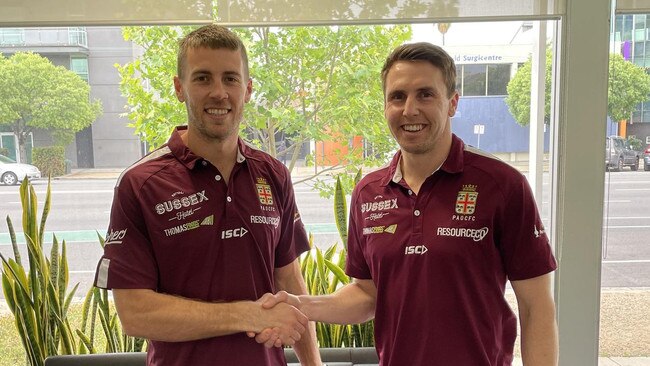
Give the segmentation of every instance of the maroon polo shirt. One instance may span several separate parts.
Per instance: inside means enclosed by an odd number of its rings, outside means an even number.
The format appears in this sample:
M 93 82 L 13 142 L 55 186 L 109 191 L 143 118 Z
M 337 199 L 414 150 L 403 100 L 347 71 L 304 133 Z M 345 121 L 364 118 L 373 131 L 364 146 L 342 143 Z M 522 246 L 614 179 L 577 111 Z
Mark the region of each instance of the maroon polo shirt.
M 207 301 L 256 300 L 268 292 L 275 292 L 274 269 L 289 264 L 309 248 L 307 236 L 297 208 L 290 176 L 285 166 L 265 153 L 248 146 L 239 139 L 237 160 L 227 185 L 214 165 L 189 151 L 178 133 L 186 127 L 178 127 L 166 145 L 149 154 L 124 172 L 117 182 L 104 254 L 98 265 L 95 281 L 97 287 L 111 289 L 150 289 L 158 292 Z M 282 349 L 268 349 L 242 333 L 188 342 L 149 342 L 148 365 L 180 366 L 221 365 L 285 365 Z
M 556 265 L 543 225 L 526 179 L 512 167 L 471 147 L 467 147 L 454 135 L 450 153 L 440 169 L 426 179 L 417 195 L 412 192 L 402 177 L 399 167 L 400 151 L 396 154 L 388 167 L 367 175 L 357 186 L 352 194 L 346 272 L 353 278 L 372 279 L 377 288 L 375 320 L 375 338 L 381 366 L 436 365 L 504 366 L 512 363 L 517 319 L 504 298 L 506 280 L 521 280 L 539 276 L 554 270 Z

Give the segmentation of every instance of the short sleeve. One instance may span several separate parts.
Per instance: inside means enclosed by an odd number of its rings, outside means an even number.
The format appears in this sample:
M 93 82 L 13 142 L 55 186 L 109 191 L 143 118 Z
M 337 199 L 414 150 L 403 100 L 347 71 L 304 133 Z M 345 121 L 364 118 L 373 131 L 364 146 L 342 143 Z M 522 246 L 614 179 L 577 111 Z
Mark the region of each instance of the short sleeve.
M 519 179 L 512 184 L 506 195 L 503 209 L 500 213 L 498 222 L 499 232 L 497 243 L 501 252 L 507 276 L 511 280 L 520 280 L 532 278 L 548 273 L 556 269 L 557 265 L 550 246 L 546 230 L 543 224 L 531 190 L 525 178 L 519 174 Z
M 136 193 L 140 188 L 134 189 L 134 185 L 127 175 L 121 179 L 120 184 L 116 186 L 111 211 L 109 228 L 105 238 L 104 253 L 98 265 L 95 277 L 95 286 L 106 289 L 121 288 L 133 289 L 138 288 L 156 289 L 158 281 L 157 268 L 143 214 Z
M 359 279 L 371 279 L 371 273 L 363 251 L 364 244 L 360 230 L 359 222 L 361 221 L 360 212 L 354 208 L 360 206 L 357 204 L 360 191 L 359 184 L 352 193 L 350 208 L 348 231 L 347 256 L 346 263 L 346 273 L 351 277 Z
M 295 196 L 292 182 L 291 182 L 289 173 L 286 167 L 282 166 L 284 175 L 282 182 L 282 191 L 283 197 L 281 215 L 281 232 L 279 242 L 275 252 L 275 267 L 277 268 L 285 266 L 291 263 L 301 254 L 309 250 L 309 241 L 295 200 Z

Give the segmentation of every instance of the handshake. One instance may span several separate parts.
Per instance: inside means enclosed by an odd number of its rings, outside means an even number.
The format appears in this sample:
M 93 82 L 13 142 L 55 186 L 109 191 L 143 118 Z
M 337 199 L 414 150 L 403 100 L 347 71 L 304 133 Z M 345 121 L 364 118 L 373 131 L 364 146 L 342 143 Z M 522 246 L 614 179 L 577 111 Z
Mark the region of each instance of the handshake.
M 284 291 L 280 291 L 275 294 L 267 293 L 255 302 L 261 305 L 259 309 L 260 312 L 259 317 L 260 323 L 258 332 L 252 331 L 247 332 L 248 337 L 255 339 L 258 343 L 263 344 L 268 348 L 274 347 L 291 346 L 301 339 L 302 334 L 309 329 L 309 320 L 301 308 L 301 301 L 299 297 L 288 293 Z

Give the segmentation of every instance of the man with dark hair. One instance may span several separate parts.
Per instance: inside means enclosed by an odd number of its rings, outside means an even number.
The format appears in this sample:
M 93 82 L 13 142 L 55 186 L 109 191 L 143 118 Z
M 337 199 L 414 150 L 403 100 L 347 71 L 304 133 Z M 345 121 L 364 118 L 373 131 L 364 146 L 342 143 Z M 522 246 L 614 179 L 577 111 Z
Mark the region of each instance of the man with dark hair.
M 175 94 L 187 109 L 188 125 L 176 128 L 167 144 L 151 153 L 126 170 L 117 182 L 104 254 L 98 265 L 95 281 L 96 286 L 113 290 L 114 301 L 125 333 L 149 339 L 147 363 L 155 366 L 244 365 L 286 365 L 282 349 L 268 349 L 245 336 L 245 332 L 274 328 L 283 344 L 293 345 L 303 365 L 320 365 L 313 326 L 299 310 L 287 304 L 269 309 L 262 308 L 260 300 L 264 294 L 282 290 L 298 294 L 307 293 L 297 257 L 309 248 L 308 239 L 297 209 L 289 172 L 280 162 L 244 143 L 238 136 L 244 106 L 251 98 L 252 82 L 248 74 L 246 51 L 240 39 L 224 27 L 209 25 L 189 33 L 180 43 L 178 74 L 174 79 Z
M 459 96 L 455 89 L 455 66 L 452 58 L 441 48 L 427 43 L 401 45 L 390 54 L 382 70 L 385 116 L 392 134 L 400 147 L 388 167 L 369 174 L 360 181 L 352 194 L 346 272 L 355 280 L 329 296 L 296 296 L 281 292 L 267 299 L 264 306 L 269 308 L 284 301 L 294 305 L 312 320 L 343 324 L 364 322 L 374 317 L 376 346 L 382 366 L 427 365 L 511 366 L 517 330 L 517 319 L 505 299 L 506 283 L 510 279 L 517 300 L 522 333 L 521 350 L 524 365 L 557 365 L 558 352 L 555 308 L 551 291 L 551 274 L 556 265 L 537 207 L 525 178 L 515 169 L 491 156 L 465 144 L 451 132 L 451 120 L 457 109 Z M 277 332 L 265 330 L 255 338 L 270 347 L 276 342 Z

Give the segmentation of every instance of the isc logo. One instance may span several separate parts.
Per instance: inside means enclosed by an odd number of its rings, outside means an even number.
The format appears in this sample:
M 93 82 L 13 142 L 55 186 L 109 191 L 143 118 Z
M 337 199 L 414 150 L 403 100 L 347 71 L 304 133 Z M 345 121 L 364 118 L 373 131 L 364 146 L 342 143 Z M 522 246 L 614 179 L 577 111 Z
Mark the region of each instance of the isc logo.
M 241 227 L 239 228 L 227 230 L 222 231 L 221 239 L 227 239 L 235 237 L 242 237 L 248 232 L 245 228 Z
M 405 249 L 405 255 L 416 254 L 420 255 L 425 254 L 428 250 L 426 246 L 422 245 L 419 245 L 415 246 L 406 246 Z

